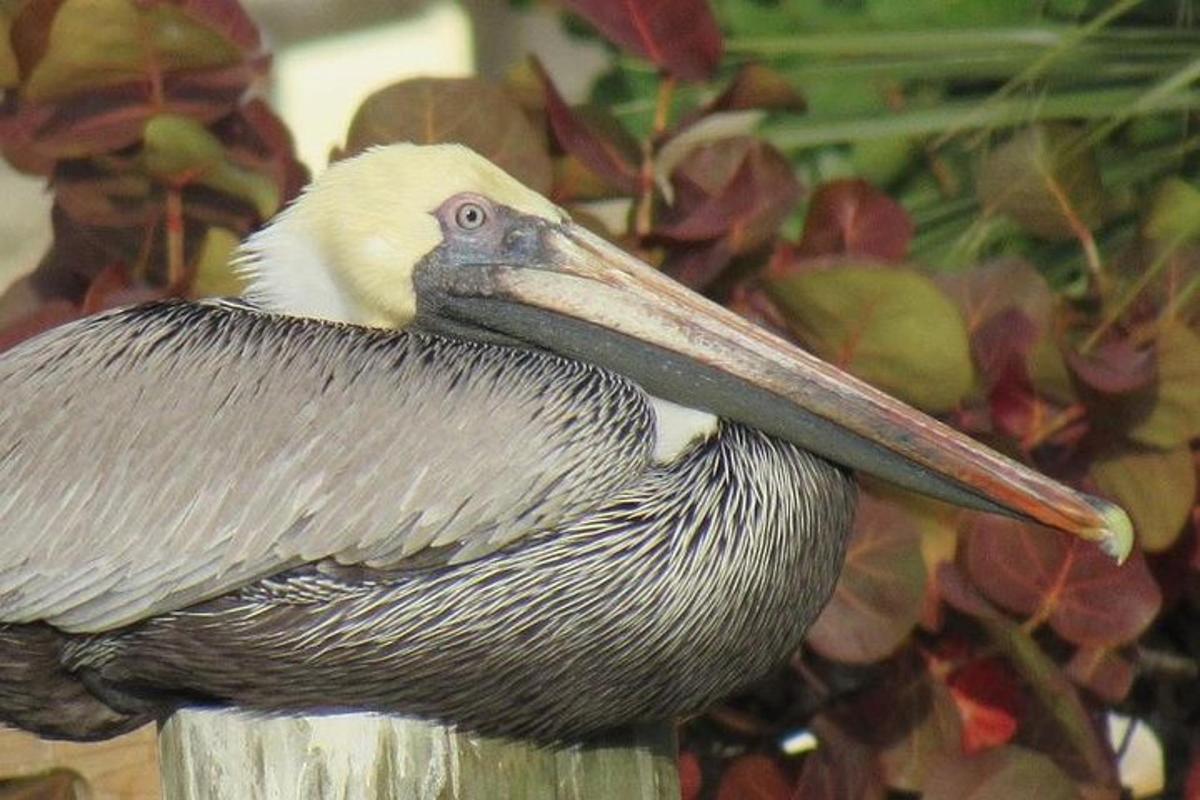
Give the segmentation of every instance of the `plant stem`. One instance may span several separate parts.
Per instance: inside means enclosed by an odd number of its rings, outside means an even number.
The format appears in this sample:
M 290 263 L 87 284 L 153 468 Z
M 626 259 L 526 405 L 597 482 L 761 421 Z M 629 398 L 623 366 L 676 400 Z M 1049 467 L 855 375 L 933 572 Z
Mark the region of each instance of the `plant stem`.
M 182 286 L 185 272 L 184 263 L 184 232 L 182 190 L 175 186 L 167 186 L 166 191 L 166 210 L 165 219 L 167 254 L 167 282 L 170 287 L 177 288 Z
M 725 43 L 728 54 L 755 57 L 796 56 L 839 57 L 960 51 L 992 52 L 1002 48 L 1037 50 L 1048 50 L 1073 45 L 1082 38 L 1093 37 L 1098 41 L 1126 48 L 1135 45 L 1154 45 L 1160 53 L 1164 47 L 1194 48 L 1197 35 L 1186 31 L 1142 28 L 1109 29 L 1099 36 L 1095 33 L 1139 4 L 1142 0 L 1122 0 L 1084 25 L 1045 25 L 1018 27 L 944 30 L 828 32 L 780 36 L 750 36 L 732 37 Z
M 792 120 L 766 125 L 765 135 L 777 148 L 795 150 L 836 143 L 854 142 L 894 137 L 917 137 L 962 128 L 967 122 L 974 127 L 1005 127 L 1049 119 L 1092 119 L 1105 118 L 1138 102 L 1140 115 L 1200 108 L 1200 92 L 1189 91 L 1167 96 L 1146 97 L 1141 90 L 1107 89 L 1023 98 L 1008 98 L 987 105 L 985 110 L 980 103 L 946 102 L 935 108 L 914 110 L 884 116 L 878 115 L 838 120 Z
M 1005 102 L 1016 89 L 1026 85 L 1045 72 L 1051 64 L 1062 58 L 1081 42 L 1100 31 L 1111 22 L 1139 5 L 1142 0 L 1117 0 L 1113 5 L 1084 25 L 1070 30 L 1056 46 L 1044 54 L 1020 73 L 1012 78 L 974 111 L 972 115 L 986 116 L 991 106 Z M 962 130 L 971 128 L 988 127 L 977 123 L 968 115 L 959 120 L 955 127 L 946 130 L 934 144 L 934 148 L 939 147 Z

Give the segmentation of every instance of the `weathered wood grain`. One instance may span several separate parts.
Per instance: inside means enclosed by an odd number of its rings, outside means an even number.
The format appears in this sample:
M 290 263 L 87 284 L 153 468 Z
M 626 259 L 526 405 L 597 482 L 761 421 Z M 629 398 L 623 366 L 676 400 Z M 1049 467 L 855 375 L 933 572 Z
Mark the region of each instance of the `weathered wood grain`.
M 479 800 L 504 797 L 519 800 L 677 800 L 679 794 L 673 729 L 668 725 L 642 729 L 606 742 L 555 749 L 520 742 L 455 733 L 444 727 L 409 719 L 363 714 L 290 717 L 258 717 L 228 710 L 186 710 L 175 714 L 164 724 L 159 740 L 165 800 L 427 800 Z

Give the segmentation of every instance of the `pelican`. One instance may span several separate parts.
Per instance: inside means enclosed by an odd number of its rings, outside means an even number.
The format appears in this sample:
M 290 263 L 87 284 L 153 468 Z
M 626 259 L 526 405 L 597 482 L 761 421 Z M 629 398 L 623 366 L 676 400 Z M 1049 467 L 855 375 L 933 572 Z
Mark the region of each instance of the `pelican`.
M 333 165 L 287 210 L 243 246 L 246 301 L 153 304 L 109 312 L 43 333 L 0 356 L 0 719 L 43 736 L 84 740 L 113 736 L 192 703 L 287 713 L 318 709 L 368 709 L 428 718 L 485 733 L 558 741 L 697 711 L 769 670 L 792 652 L 834 588 L 855 508 L 854 469 L 951 503 L 1018 517 L 1092 540 L 1120 559 L 1129 551 L 1132 527 L 1119 507 L 1067 488 L 967 438 L 700 297 L 570 220 L 566 213 L 475 153 L 458 146 L 393 145 Z

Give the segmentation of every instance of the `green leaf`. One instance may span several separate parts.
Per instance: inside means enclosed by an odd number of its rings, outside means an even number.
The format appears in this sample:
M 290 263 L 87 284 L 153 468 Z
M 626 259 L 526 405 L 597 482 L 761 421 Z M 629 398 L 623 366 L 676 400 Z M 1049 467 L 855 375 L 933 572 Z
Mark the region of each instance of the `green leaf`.
M 985 157 L 978 176 L 977 195 L 988 212 L 1004 214 L 1035 235 L 1052 240 L 1067 240 L 1077 235 L 1077 223 L 1092 229 L 1099 224 L 1104 203 L 1104 192 L 1093 148 L 1084 139 L 1085 135 L 1069 125 L 1048 124 L 1030 127 L 1016 134 Z
M 1037 798 L 1041 800 L 1077 800 L 1078 794 L 1072 780 L 1048 758 L 1040 753 L 1017 746 L 1007 746 L 991 750 L 969 759 L 945 759 L 934 767 L 923 795 L 924 800 L 1010 800 L 1014 798 Z
M 1166 451 L 1150 450 L 1127 451 L 1099 459 L 1093 466 L 1093 475 L 1099 487 L 1121 504 L 1131 515 L 1140 547 L 1151 552 L 1159 552 L 1169 548 L 1177 539 L 1190 516 L 1197 489 L 1196 469 L 1189 446 L 1183 445 Z
M 253 205 L 261 219 L 268 219 L 280 206 L 279 188 L 269 176 L 237 165 L 230 161 L 224 144 L 207 128 L 191 117 L 171 114 L 160 114 L 151 118 L 145 126 L 142 164 L 149 174 L 167 183 L 196 182 L 246 201 Z
M 11 42 L 11 32 L 13 20 L 17 9 L 10 6 L 0 6 L 0 89 L 7 89 L 15 87 L 19 84 L 20 76 L 17 58 Z
M 195 268 L 196 272 L 191 291 L 193 297 L 227 297 L 240 295 L 245 288 L 244 281 L 233 271 L 231 262 L 240 238 L 232 232 L 220 227 L 211 227 L 206 231 L 198 260 Z
M 1146 238 L 1168 244 L 1174 244 L 1200 236 L 1200 190 L 1178 178 L 1172 177 L 1164 181 L 1156 192 L 1143 230 Z
M 798 335 L 817 355 L 850 371 L 878 387 L 930 412 L 951 410 L 973 389 L 974 376 L 965 324 L 957 308 L 928 277 L 910 269 L 861 266 L 846 266 L 792 276 L 772 283 L 771 294 Z
M 22 93 L 25 100 L 45 100 L 101 86 L 145 79 L 148 72 L 219 67 L 239 63 L 243 57 L 238 45 L 215 30 L 189 17 L 183 10 L 170 3 L 143 4 L 130 0 L 66 0 L 53 11 L 47 26 L 47 11 L 53 3 L 36 0 L 23 10 L 13 32 L 14 45 L 27 77 Z
M 1177 447 L 1200 434 L 1200 362 L 1200 336 L 1183 324 L 1173 321 L 1163 322 L 1157 342 L 1158 360 L 1158 375 L 1155 400 L 1150 412 L 1130 429 L 1128 436 L 1139 443 L 1163 449 Z

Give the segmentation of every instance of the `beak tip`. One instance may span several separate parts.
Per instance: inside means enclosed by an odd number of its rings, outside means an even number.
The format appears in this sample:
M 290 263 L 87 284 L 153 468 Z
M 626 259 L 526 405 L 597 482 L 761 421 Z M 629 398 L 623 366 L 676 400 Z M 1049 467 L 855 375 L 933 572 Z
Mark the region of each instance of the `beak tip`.
M 1101 549 L 1120 564 L 1126 560 L 1132 550 L 1134 539 L 1134 529 L 1130 518 L 1122 507 L 1101 499 L 1088 497 L 1089 501 L 1103 520 L 1103 524 L 1093 531 L 1093 536 L 1088 538 L 1094 538 Z

